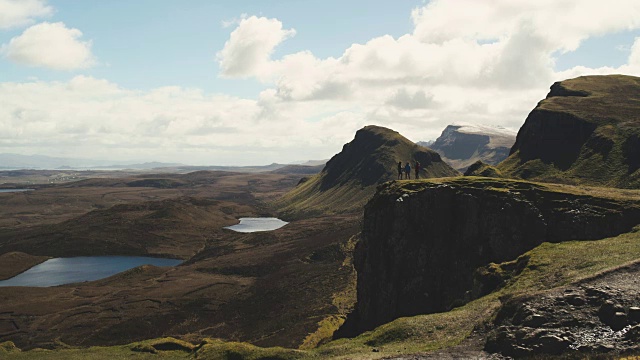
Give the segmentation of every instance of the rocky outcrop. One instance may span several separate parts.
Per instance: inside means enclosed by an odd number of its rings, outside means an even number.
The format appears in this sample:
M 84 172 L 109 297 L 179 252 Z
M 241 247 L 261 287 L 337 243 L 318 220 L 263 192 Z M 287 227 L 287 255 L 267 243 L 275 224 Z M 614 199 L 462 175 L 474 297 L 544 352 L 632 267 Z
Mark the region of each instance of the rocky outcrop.
M 640 351 L 640 291 L 637 285 L 637 280 L 640 273 L 640 263 L 636 262 L 632 265 L 611 271 L 566 287 L 552 290 L 537 294 L 503 299 L 503 304 L 493 323 L 494 329 L 490 332 L 484 350 L 518 358 L 540 355 L 579 354 L 581 358 L 594 353 L 606 353 L 610 355 Z
M 359 211 L 374 193 L 377 185 L 397 178 L 397 165 L 400 161 L 404 164 L 410 161 L 412 168 L 417 160 L 421 165 L 420 178 L 456 176 L 460 174 L 444 162 L 438 153 L 427 148 L 417 145 L 395 131 L 380 126 L 367 126 L 357 132 L 353 141 L 344 145 L 342 151 L 331 158 L 319 174 L 304 181 L 275 204 L 287 218 L 311 215 Z
M 640 105 L 636 100 L 640 95 L 640 78 L 620 75 L 609 76 L 586 76 L 560 82 L 553 84 L 546 99 L 542 100 L 528 116 L 518 135 L 509 157 L 497 167 L 508 176 L 541 181 L 634 188 L 640 187 L 640 141 Z
M 603 238 L 628 231 L 640 221 L 640 205 L 622 200 L 569 193 L 565 188 L 539 185 L 518 181 L 477 178 L 457 178 L 424 182 L 393 182 L 382 185 L 365 208 L 362 236 L 355 253 L 355 266 L 358 273 L 358 298 L 356 307 L 337 336 L 351 336 L 403 316 L 446 311 L 473 298 L 474 273 L 477 268 L 514 259 L 545 241 L 554 242 Z
M 515 134 L 505 128 L 473 125 L 448 125 L 442 133 L 429 147 L 437 152 L 442 156 L 443 160 L 459 171 L 463 172 L 472 164 L 478 161 L 482 161 L 491 165 L 495 165 L 508 157 L 510 150 L 516 139 Z

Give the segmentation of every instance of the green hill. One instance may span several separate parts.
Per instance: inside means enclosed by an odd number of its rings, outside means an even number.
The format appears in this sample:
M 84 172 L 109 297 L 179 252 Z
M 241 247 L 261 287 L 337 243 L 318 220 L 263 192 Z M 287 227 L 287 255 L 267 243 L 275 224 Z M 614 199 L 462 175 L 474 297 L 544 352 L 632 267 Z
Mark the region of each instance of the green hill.
M 620 75 L 586 76 L 554 83 L 549 93 L 528 116 L 507 159 L 499 164 L 498 168 L 504 175 L 538 181 L 634 188 L 640 188 L 640 78 Z
M 460 174 L 444 162 L 436 152 L 416 144 L 407 139 L 397 132 L 383 127 L 375 126 L 367 126 L 357 132 L 353 141 L 344 145 L 342 151 L 330 159 L 320 173 L 304 181 L 275 204 L 285 216 L 293 216 L 350 212 L 359 211 L 374 193 L 377 185 L 387 181 L 397 179 L 397 165 L 400 160 L 403 164 L 410 162 L 413 168 L 415 161 L 419 161 L 422 167 L 420 178 L 446 177 Z

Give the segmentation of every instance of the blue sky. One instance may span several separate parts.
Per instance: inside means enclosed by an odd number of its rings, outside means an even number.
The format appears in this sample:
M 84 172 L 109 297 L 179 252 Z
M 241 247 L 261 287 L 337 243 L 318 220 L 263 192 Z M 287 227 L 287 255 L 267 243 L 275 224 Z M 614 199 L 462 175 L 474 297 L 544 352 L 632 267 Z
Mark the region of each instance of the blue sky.
M 324 1 L 196 1 L 140 0 L 134 1 L 0 0 L 0 152 L 121 160 L 166 161 L 199 164 L 261 164 L 327 158 L 338 152 L 360 127 L 370 124 L 388 126 L 415 141 L 435 139 L 447 124 L 461 122 L 503 127 L 515 131 L 554 81 L 581 75 L 619 73 L 640 74 L 640 24 L 640 3 L 632 0 L 613 0 L 606 3 L 594 0 L 501 0 L 482 2 L 472 0 Z
M 222 79 L 218 75 L 218 66 L 214 56 L 224 45 L 234 27 L 224 27 L 223 23 L 237 19 L 246 14 L 277 18 L 298 31 L 295 37 L 278 47 L 274 56 L 310 49 L 318 57 L 337 57 L 353 43 L 362 43 L 376 36 L 388 34 L 399 36 L 411 31 L 410 10 L 421 4 L 420 0 L 376 1 L 299 1 L 289 0 L 267 1 L 211 1 L 195 0 L 187 2 L 174 0 L 99 1 L 51 0 L 49 4 L 55 8 L 55 14 L 46 20 L 52 22 L 63 21 L 67 26 L 80 29 L 84 38 L 93 40 L 92 49 L 100 64 L 94 68 L 68 72 L 51 71 L 44 69 L 22 67 L 5 61 L 0 63 L 0 80 L 19 81 L 34 77 L 44 80 L 65 80 L 74 74 L 84 74 L 107 79 L 126 87 L 146 90 L 162 86 L 177 85 L 255 98 L 264 86 L 255 80 Z M 22 29 L 0 32 L 0 43 L 5 43 L 21 33 Z

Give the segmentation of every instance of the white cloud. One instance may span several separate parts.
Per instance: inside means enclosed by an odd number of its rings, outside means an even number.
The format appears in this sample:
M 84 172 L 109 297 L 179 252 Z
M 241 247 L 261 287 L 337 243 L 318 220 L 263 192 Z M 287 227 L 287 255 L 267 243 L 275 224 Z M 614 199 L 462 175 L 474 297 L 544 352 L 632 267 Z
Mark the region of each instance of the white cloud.
M 588 37 L 623 30 L 636 29 L 640 24 L 640 2 L 633 0 L 618 0 L 606 2 L 598 0 L 539 0 L 535 1 L 523 0 L 502 0 L 486 1 L 464 0 L 449 1 L 445 0 L 432 0 L 429 4 L 413 11 L 412 16 L 415 26 L 414 34 L 421 42 L 440 43 L 459 38 L 478 40 L 499 40 L 513 33 L 524 23 L 530 23 L 537 36 L 544 38 L 558 50 L 575 50 L 581 41 Z
M 28 25 L 34 22 L 34 19 L 38 18 L 47 17 L 53 14 L 53 7 L 46 5 L 46 0 L 0 0 L 0 29 L 6 29 Z
M 260 18 L 261 22 L 271 23 L 269 32 L 264 25 L 261 31 L 272 36 L 261 51 L 236 52 L 234 57 L 221 57 L 235 60 L 238 71 L 230 71 L 223 66 L 221 75 L 229 77 L 253 77 L 271 83 L 269 112 L 274 120 L 286 107 L 296 107 L 303 103 L 316 102 L 335 110 L 358 108 L 364 121 L 390 127 L 420 136 L 412 140 L 421 140 L 436 136 L 448 124 L 455 121 L 475 122 L 519 128 L 527 114 L 546 93 L 554 81 L 583 74 L 622 72 L 639 75 L 639 67 L 595 68 L 577 67 L 561 72 L 554 70 L 555 56 L 577 49 L 586 38 L 640 28 L 640 2 L 633 0 L 620 0 L 604 3 L 598 0 L 499 0 L 488 2 L 469 0 L 433 0 L 424 6 L 413 11 L 414 32 L 397 38 L 387 35 L 371 39 L 363 44 L 353 44 L 337 58 L 318 58 L 308 51 L 286 55 L 278 59 L 271 58 L 274 47 L 286 39 L 282 23 L 275 19 Z M 245 23 L 235 29 L 225 47 L 256 37 L 247 35 L 249 28 L 258 31 L 258 26 Z M 640 62 L 640 45 L 636 45 L 631 53 L 630 64 Z
M 276 46 L 286 39 L 295 35 L 295 30 L 291 29 L 287 30 L 282 28 L 282 23 L 276 19 L 270 19 L 262 17 L 251 16 L 251 17 L 241 19 L 237 28 L 231 33 L 230 38 L 225 44 L 224 47 L 217 55 L 221 70 L 221 76 L 238 77 L 260 76 L 264 74 L 268 74 L 268 69 L 264 68 L 269 65 L 270 57 Z
M 329 118 L 323 118 L 312 124 L 305 123 L 303 114 L 321 113 L 327 110 L 316 104 L 303 104 L 283 108 L 281 103 L 273 103 L 273 110 L 279 114 L 277 120 L 266 116 L 270 100 L 267 96 L 259 101 L 221 95 L 207 94 L 200 90 L 177 87 L 164 87 L 146 91 L 125 89 L 106 80 L 85 76 L 77 76 L 65 82 L 48 82 L 0 83 L 0 152 L 17 152 L 124 160 L 153 159 L 198 164 L 233 164 L 240 165 L 261 164 L 327 157 L 348 140 L 363 123 L 347 112 L 337 112 Z M 349 130 L 335 137 L 333 130 L 337 125 Z
M 399 88 L 392 97 L 387 100 L 386 104 L 392 105 L 398 108 L 407 109 L 415 109 L 428 108 L 433 105 L 433 95 L 427 95 L 424 90 L 418 90 L 412 93 L 405 88 Z
M 28 28 L 20 35 L 11 39 L 9 43 L 2 46 L 1 53 L 9 59 L 17 63 L 29 66 L 44 67 L 56 70 L 71 70 L 91 67 L 95 62 L 91 49 L 91 41 L 81 41 L 82 32 L 74 28 L 67 28 L 63 22 L 52 23 L 44 22 Z
M 628 63 L 629 63 L 630 66 L 640 67 L 640 37 L 636 38 L 633 45 L 632 45 Z
M 255 77 L 269 86 L 254 100 L 206 93 L 197 89 L 166 87 L 145 91 L 126 89 L 106 80 L 80 76 L 65 82 L 0 83 L 0 152 L 50 152 L 54 149 L 67 156 L 79 154 L 92 157 L 173 161 L 197 164 L 260 164 L 329 157 L 339 151 L 357 129 L 369 124 L 388 126 L 415 141 L 436 138 L 446 125 L 459 122 L 501 126 L 517 130 L 536 103 L 545 96 L 554 81 L 586 74 L 640 74 L 640 39 L 630 46 L 628 63 L 619 67 L 589 68 L 581 65 L 558 73 L 554 68 L 556 54 L 574 49 L 587 38 L 640 28 L 637 1 L 618 0 L 604 4 L 598 1 L 541 0 L 537 1 L 496 0 L 491 3 L 467 0 L 447 1 L 434 0 L 413 12 L 414 32 L 396 38 L 388 35 L 350 46 L 337 57 L 319 58 L 309 51 L 302 51 L 274 58 L 274 48 L 296 33 L 278 20 L 252 16 L 241 18 L 218 56 L 221 77 Z

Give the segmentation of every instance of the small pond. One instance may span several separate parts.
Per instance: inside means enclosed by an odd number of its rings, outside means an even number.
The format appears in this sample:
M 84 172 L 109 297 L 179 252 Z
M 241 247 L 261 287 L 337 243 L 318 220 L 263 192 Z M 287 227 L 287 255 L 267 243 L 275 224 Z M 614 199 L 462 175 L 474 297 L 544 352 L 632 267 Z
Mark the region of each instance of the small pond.
M 243 233 L 265 231 L 270 231 L 278 229 L 289 223 L 276 218 L 239 218 L 240 223 L 232 226 L 224 227 L 234 231 Z
M 96 257 L 87 257 L 53 258 L 33 267 L 26 271 L 8 280 L 0 281 L 0 286 L 23 286 L 46 287 L 78 282 L 97 280 L 108 277 L 135 267 L 148 264 L 158 266 L 174 266 L 180 264 L 183 260 L 160 258 L 124 256 L 98 256 Z
M 0 189 L 0 193 L 5 193 L 20 192 L 33 191 L 36 189 Z

